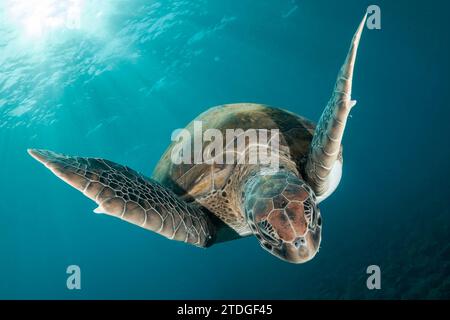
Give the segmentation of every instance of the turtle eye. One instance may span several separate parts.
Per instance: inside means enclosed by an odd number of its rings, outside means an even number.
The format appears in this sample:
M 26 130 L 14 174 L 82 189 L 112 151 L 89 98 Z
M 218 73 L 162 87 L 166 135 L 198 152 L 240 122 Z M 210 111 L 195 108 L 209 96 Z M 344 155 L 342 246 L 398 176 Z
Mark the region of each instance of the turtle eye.
M 320 216 L 320 212 L 318 207 L 314 204 L 312 202 L 310 199 L 306 199 L 303 204 L 304 208 L 304 212 L 305 216 L 308 221 L 308 226 L 310 229 L 314 229 L 318 223 L 319 218 Z
M 312 216 L 310 224 L 312 229 L 313 228 L 316 226 L 317 218 L 317 211 L 314 207 L 312 211 Z
M 274 245 L 278 245 L 280 244 L 280 240 L 279 240 L 275 231 L 272 225 L 266 220 L 264 220 L 258 223 L 258 224 L 261 236 L 267 241 Z
M 310 227 L 314 227 L 313 226 L 315 219 L 315 215 L 316 215 L 314 207 L 310 199 L 306 199 L 303 203 L 304 211 L 305 218 L 306 218 Z

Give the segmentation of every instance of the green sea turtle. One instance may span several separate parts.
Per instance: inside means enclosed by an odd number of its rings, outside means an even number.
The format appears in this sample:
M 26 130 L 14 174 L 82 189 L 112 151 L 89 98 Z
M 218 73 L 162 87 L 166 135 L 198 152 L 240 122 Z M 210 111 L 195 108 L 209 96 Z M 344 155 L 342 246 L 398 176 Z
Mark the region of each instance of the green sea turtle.
M 261 163 L 207 164 L 191 164 L 172 161 L 176 143 L 171 144 L 156 166 L 151 179 L 129 168 L 110 161 L 96 158 L 71 157 L 49 151 L 30 149 L 29 154 L 41 162 L 55 174 L 96 202 L 99 206 L 93 212 L 109 214 L 169 238 L 207 248 L 216 243 L 251 235 L 258 239 L 262 247 L 283 260 L 294 263 L 301 263 L 312 259 L 318 251 L 321 239 L 322 217 L 317 204 L 331 194 L 339 183 L 342 171 L 342 151 L 341 142 L 349 112 L 356 102 L 351 99 L 352 76 L 360 37 L 365 24 L 366 15 L 354 35 L 345 63 L 340 71 L 331 97 L 317 125 L 310 121 L 285 110 L 249 103 L 225 105 L 210 109 L 197 118 L 203 125 L 203 131 L 213 127 L 223 133 L 228 129 L 239 128 L 244 130 L 252 128 L 279 129 L 279 166 L 277 170 Z M 192 122 L 186 128 L 190 133 L 194 130 Z M 203 145 L 206 149 L 211 142 L 204 140 Z

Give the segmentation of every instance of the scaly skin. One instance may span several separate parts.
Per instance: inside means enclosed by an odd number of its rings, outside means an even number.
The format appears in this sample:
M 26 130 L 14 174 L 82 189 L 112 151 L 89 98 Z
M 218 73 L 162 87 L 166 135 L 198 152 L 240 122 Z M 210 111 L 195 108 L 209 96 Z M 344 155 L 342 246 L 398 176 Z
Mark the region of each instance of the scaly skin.
M 282 170 L 274 173 L 261 171 L 250 178 L 245 185 L 245 211 L 250 227 L 264 249 L 283 260 L 294 263 L 303 263 L 313 258 L 318 251 L 321 239 L 322 218 L 316 203 L 316 197 L 310 187 L 296 175 L 289 171 Z
M 354 66 L 358 47 L 362 31 L 365 25 L 366 15 L 365 15 L 356 32 L 352 40 L 351 46 L 345 62 L 338 75 L 333 94 L 324 111 L 317 125 L 311 146 L 306 166 L 306 174 L 307 182 L 310 184 L 317 196 L 323 195 L 327 190 L 329 186 L 329 175 L 337 161 L 342 161 L 341 144 L 344 131 L 350 110 L 357 102 L 351 99 L 351 92 Z
M 57 176 L 97 203 L 99 207 L 94 212 L 108 214 L 157 233 L 171 239 L 185 242 L 202 247 L 208 246 L 214 234 L 215 229 L 208 217 L 202 210 L 179 199 L 171 190 L 127 167 L 106 160 L 93 158 L 71 157 L 49 151 L 39 150 L 29 150 L 30 155 L 42 163 Z

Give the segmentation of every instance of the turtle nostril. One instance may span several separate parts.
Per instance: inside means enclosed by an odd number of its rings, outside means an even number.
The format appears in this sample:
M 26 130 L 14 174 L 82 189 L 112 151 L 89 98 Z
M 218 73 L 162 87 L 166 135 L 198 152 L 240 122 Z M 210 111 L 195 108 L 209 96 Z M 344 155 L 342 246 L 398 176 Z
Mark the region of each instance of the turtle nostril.
M 300 237 L 296 239 L 295 240 L 293 243 L 294 245 L 297 249 L 306 244 L 306 241 L 304 237 Z

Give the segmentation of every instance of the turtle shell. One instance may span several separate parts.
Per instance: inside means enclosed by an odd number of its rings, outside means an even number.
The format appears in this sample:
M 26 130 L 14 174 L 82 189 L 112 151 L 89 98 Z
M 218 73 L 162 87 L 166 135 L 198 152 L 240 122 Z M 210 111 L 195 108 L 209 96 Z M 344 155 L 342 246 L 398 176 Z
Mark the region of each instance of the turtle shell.
M 153 173 L 153 178 L 171 189 L 185 200 L 198 202 L 241 236 L 248 234 L 249 230 L 242 211 L 241 199 L 242 183 L 245 177 L 256 165 L 247 164 L 218 164 L 194 163 L 194 137 L 200 137 L 204 152 L 212 142 L 207 139 L 202 139 L 204 132 L 209 129 L 216 129 L 221 131 L 223 138 L 223 150 L 226 150 L 226 144 L 231 142 L 226 139 L 226 129 L 279 129 L 279 136 L 280 166 L 285 167 L 299 174 L 302 172 L 303 161 L 309 150 L 315 127 L 314 123 L 289 111 L 258 104 L 241 103 L 217 106 L 210 109 L 200 115 L 189 124 L 186 128 L 192 138 L 180 143 L 190 143 L 191 159 L 190 163 L 177 164 L 172 160 L 178 156 L 173 151 L 179 142 L 172 142 L 158 163 Z M 201 121 L 201 132 L 194 133 L 194 121 Z

